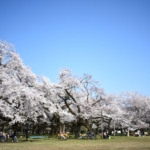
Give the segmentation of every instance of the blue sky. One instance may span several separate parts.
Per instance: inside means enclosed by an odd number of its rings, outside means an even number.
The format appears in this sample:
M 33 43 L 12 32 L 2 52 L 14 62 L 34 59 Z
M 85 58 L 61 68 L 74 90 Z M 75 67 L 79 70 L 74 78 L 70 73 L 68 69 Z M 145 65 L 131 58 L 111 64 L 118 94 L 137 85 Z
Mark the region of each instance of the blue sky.
M 113 93 L 118 94 L 124 91 L 137 91 L 142 94 L 150 96 L 150 71 L 149 67 L 150 63 L 150 0 L 0 0 L 0 40 L 5 40 L 13 44 L 26 65 L 30 67 L 33 72 L 39 75 L 43 75 L 49 77 L 52 82 L 56 82 L 60 68 L 68 68 L 75 74 L 81 76 L 85 73 L 92 75 L 95 80 L 99 81 L 100 85 L 108 94 Z

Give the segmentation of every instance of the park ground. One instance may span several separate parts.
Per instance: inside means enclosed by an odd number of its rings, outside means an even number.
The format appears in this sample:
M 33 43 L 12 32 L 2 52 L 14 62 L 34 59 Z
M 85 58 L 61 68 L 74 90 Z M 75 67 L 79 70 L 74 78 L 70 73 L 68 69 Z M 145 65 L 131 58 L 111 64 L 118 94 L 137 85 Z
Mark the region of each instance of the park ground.
M 116 138 L 112 137 L 112 139 L 103 139 L 99 138 L 95 140 L 85 139 L 73 139 L 63 140 L 59 140 L 56 138 L 52 137 L 45 139 L 30 139 L 29 137 L 28 141 L 25 141 L 25 139 L 19 139 L 19 142 L 15 143 L 9 142 L 0 142 L 0 150 L 150 150 L 150 136 L 139 137 L 135 137 L 131 136 L 132 137 L 128 137 L 122 136 L 124 137 L 118 136 L 114 137 Z

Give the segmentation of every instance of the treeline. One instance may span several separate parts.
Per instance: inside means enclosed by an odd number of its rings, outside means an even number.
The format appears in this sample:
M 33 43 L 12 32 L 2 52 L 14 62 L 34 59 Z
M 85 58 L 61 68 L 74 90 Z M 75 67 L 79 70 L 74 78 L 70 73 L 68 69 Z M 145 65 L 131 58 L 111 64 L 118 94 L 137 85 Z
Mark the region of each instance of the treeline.
M 97 126 L 97 130 L 102 128 L 106 128 L 109 130 L 113 129 L 114 125 L 119 128 L 137 129 L 142 128 L 149 128 L 150 117 L 150 98 L 133 92 L 129 92 L 121 93 L 120 95 L 108 94 L 104 92 L 103 88 L 99 87 L 97 83 L 93 79 L 91 75 L 85 74 L 81 77 L 72 74 L 70 70 L 66 69 L 62 69 L 59 73 L 57 83 L 53 83 L 46 77 L 40 77 L 32 72 L 27 66 L 25 66 L 21 58 L 15 51 L 14 47 L 10 43 L 4 42 L 0 42 L 0 117 L 2 130 L 9 125 L 14 127 L 18 126 L 22 126 L 22 130 L 26 128 L 26 124 L 32 125 L 34 129 L 41 127 L 45 128 L 49 127 L 51 128 L 50 133 L 57 132 L 56 130 L 65 130 L 66 126 L 71 130 L 72 130 L 76 138 L 80 131 L 83 126 L 90 130 L 92 129 L 93 122 Z

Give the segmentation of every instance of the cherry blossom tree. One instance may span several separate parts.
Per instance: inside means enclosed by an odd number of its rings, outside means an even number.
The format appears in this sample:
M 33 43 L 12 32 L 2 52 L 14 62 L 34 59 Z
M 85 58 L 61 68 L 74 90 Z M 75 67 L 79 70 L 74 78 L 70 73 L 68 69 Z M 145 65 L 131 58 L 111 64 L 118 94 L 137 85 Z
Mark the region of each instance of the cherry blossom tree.
M 146 96 L 141 95 L 137 93 L 123 93 L 118 96 L 113 94 L 108 95 L 104 92 L 103 88 L 100 87 L 98 83 L 93 80 L 92 76 L 85 74 L 81 77 L 72 74 L 72 72 L 68 69 L 62 69 L 59 74 L 58 81 L 57 83 L 53 83 L 46 77 L 40 77 L 33 73 L 23 62 L 19 55 L 15 51 L 14 47 L 10 44 L 6 42 L 0 42 L 0 119 L 5 123 L 13 124 L 18 123 L 26 124 L 29 121 L 36 123 L 44 123 L 51 124 L 52 128 L 55 123 L 56 127 L 60 130 L 65 130 L 65 125 L 70 126 L 73 130 L 77 139 L 79 133 L 82 126 L 84 126 L 91 131 L 93 123 L 98 127 L 105 127 L 110 131 L 116 123 L 117 120 L 118 126 L 120 125 L 129 128 L 131 127 L 135 129 L 140 128 L 144 128 L 148 127 L 150 112 L 150 98 Z
M 32 119 L 33 121 L 37 121 L 37 117 L 41 115 L 41 111 L 39 111 L 41 108 L 41 103 L 47 102 L 46 101 L 42 95 L 43 95 L 43 93 L 38 91 L 37 88 L 39 85 L 38 81 L 38 77 L 33 73 L 32 73 L 30 69 L 24 65 L 19 55 L 14 51 L 14 47 L 10 44 L 6 42 L 0 42 L 0 119 L 4 120 L 5 121 L 9 121 L 10 124 L 14 124 L 18 122 L 22 122 L 23 123 L 29 119 Z
M 126 119 L 126 123 L 128 123 L 130 128 L 137 129 L 142 128 L 146 128 L 148 127 L 148 123 L 150 111 L 150 98 L 146 96 L 140 94 L 136 92 L 125 92 L 127 93 L 122 93 L 120 96 L 120 108 L 124 109 L 126 112 L 126 113 L 123 117 L 125 121 Z
M 54 99 L 61 105 L 61 108 L 66 111 L 72 116 L 70 119 L 74 120 L 74 123 L 72 123 L 73 127 L 74 127 L 75 137 L 77 137 L 79 133 L 81 126 L 85 125 L 84 126 L 90 129 L 90 121 L 96 113 L 96 105 L 97 107 L 102 100 L 103 102 L 103 96 L 105 95 L 104 90 L 95 86 L 95 83 L 90 75 L 85 74 L 83 77 L 79 77 L 72 74 L 70 70 L 66 69 L 64 69 L 60 71 L 59 77 L 59 81 L 55 86 L 55 93 L 57 98 Z

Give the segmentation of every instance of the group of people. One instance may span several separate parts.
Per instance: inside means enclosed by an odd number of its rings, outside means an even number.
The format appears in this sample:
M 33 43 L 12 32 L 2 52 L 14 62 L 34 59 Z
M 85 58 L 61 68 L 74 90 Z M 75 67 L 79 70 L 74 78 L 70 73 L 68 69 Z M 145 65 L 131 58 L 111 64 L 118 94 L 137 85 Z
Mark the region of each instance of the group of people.
M 8 141 L 10 138 L 12 142 L 18 142 L 17 135 L 16 137 L 16 132 L 15 131 L 13 132 L 11 131 L 7 133 L 3 132 L 0 132 L 0 137 L 2 141 L 3 142 Z
M 60 138 L 65 140 L 70 137 L 69 136 L 67 133 L 59 132 L 58 137 L 60 137 Z
M 84 139 L 82 138 L 86 138 L 93 139 L 95 137 L 96 138 L 95 134 L 89 131 L 87 131 L 87 132 L 83 134 L 79 134 L 79 138 Z
M 138 130 L 132 134 L 134 135 L 132 136 L 140 137 L 144 135 L 144 132 L 140 131 L 142 130 Z
M 89 131 L 86 133 L 86 134 L 88 138 L 92 139 L 94 135 L 94 134 Z

